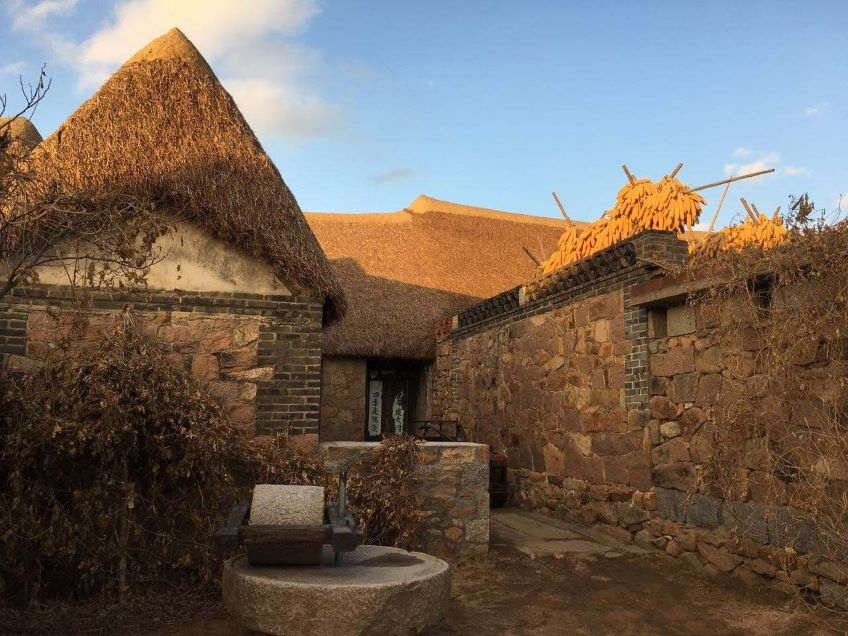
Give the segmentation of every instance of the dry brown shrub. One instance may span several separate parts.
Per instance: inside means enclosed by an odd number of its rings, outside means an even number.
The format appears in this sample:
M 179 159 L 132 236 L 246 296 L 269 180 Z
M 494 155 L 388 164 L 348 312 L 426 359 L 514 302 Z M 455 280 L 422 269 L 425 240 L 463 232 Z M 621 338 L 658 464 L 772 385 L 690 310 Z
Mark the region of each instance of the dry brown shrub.
M 125 591 L 131 583 L 173 582 L 187 579 L 201 583 L 213 577 L 211 536 L 217 518 L 234 498 L 237 486 L 233 476 L 243 444 L 237 432 L 227 423 L 217 403 L 202 392 L 187 373 L 168 364 L 164 351 L 139 334 L 130 313 L 116 316 L 114 328 L 105 332 L 98 347 L 59 347 L 37 372 L 20 379 L 5 378 L 0 438 L 0 552 L 8 556 L 0 562 L 0 580 L 4 594 L 32 600 L 42 596 L 76 596 L 101 591 Z
M 422 516 L 417 498 L 418 484 L 414 471 L 420 459 L 419 441 L 408 435 L 387 436 L 374 452 L 362 458 L 350 471 L 348 485 L 351 509 L 363 532 L 366 542 L 370 544 L 400 546 L 408 549 L 418 547 L 422 521 Z
M 785 570 L 799 568 L 798 553 L 805 552 L 831 560 L 848 561 L 848 221 L 826 222 L 805 196 L 787 222 L 790 238 L 786 243 L 771 250 L 750 249 L 726 252 L 708 265 L 702 263 L 688 274 L 696 278 L 707 274 L 722 282 L 691 298 L 697 314 L 726 352 L 742 353 L 738 362 L 753 365 L 748 373 L 737 374 L 731 365 L 725 375 L 721 397 L 706 425 L 711 432 L 712 456 L 704 467 L 700 488 L 729 500 L 755 501 L 766 507 L 772 545 L 786 548 Z M 808 589 L 831 605 L 848 607 L 848 596 L 830 586 L 830 592 Z M 740 518 L 737 530 L 743 536 L 748 529 Z
M 27 377 L 0 377 L 0 554 L 0 596 L 19 605 L 49 598 L 77 599 L 99 593 L 123 597 L 152 587 L 215 584 L 221 563 L 210 538 L 234 504 L 248 500 L 255 483 L 315 484 L 329 486 L 332 497 L 334 484 L 319 455 L 302 451 L 282 433 L 261 444 L 229 425 L 217 402 L 205 393 L 187 372 L 168 363 L 166 349 L 143 336 L 132 313 L 115 314 L 112 321 L 97 320 L 103 331 L 98 346 L 78 346 L 78 336 L 93 327 L 89 316 L 82 312 L 41 368 Z M 412 475 L 418 447 L 412 438 L 390 438 L 372 455 L 353 467 L 349 486 L 350 508 L 365 530 L 367 542 L 411 546 L 419 530 Z

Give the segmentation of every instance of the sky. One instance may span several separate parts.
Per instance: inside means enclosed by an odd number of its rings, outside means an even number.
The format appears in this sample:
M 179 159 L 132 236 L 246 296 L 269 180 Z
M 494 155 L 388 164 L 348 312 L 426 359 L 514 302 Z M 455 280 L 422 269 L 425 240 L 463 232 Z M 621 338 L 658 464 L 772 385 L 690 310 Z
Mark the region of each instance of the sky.
M 396 211 L 420 194 L 477 206 L 555 217 L 560 215 L 550 193 L 556 191 L 572 218 L 591 221 L 613 205 L 616 192 L 625 182 L 623 163 L 638 177 L 659 178 L 684 161 L 679 178 L 693 186 L 764 168 L 775 168 L 775 174 L 732 184 L 717 226 L 739 219 L 742 195 L 766 213 L 787 204 L 787 195 L 808 192 L 820 208 L 848 210 L 848 4 L 845 0 L 668 2 L 430 0 L 425 2 L 282 0 L 0 0 L 0 92 L 8 93 L 10 110 L 20 104 L 19 77 L 32 82 L 43 63 L 54 84 L 33 118 L 44 137 L 58 127 L 121 63 L 152 39 L 177 25 L 195 44 L 232 95 L 304 210 L 340 212 Z M 701 220 L 708 224 L 722 191 L 716 188 L 702 192 L 709 201 Z

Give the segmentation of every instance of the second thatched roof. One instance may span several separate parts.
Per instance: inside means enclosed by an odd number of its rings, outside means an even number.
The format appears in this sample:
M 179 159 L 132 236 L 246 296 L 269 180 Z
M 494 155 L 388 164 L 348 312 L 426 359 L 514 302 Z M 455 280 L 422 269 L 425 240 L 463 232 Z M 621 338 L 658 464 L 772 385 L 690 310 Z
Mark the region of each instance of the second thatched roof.
M 0 117 L 0 134 L 7 132 L 12 140 L 20 142 L 30 149 L 34 147 L 42 141 L 42 138 L 35 126 L 27 119 L 23 117 Z
M 565 220 L 505 212 L 451 203 L 422 195 L 401 212 L 360 214 L 305 213 L 306 218 L 329 258 L 348 298 L 348 315 L 325 332 L 325 354 L 428 359 L 434 357 L 436 321 L 457 313 L 479 301 L 526 282 L 532 278 L 535 266 L 522 248 L 526 247 L 540 258 L 553 251 L 566 225 Z
M 311 232 L 296 201 L 231 98 L 198 51 L 179 30 L 174 29 L 142 49 L 125 64 L 53 134 L 36 147 L 32 159 L 40 187 L 56 186 L 63 192 L 86 192 L 94 189 L 119 190 L 153 200 L 217 237 L 272 265 L 283 283 L 321 293 L 330 319 L 344 315 L 345 297 L 317 240 Z

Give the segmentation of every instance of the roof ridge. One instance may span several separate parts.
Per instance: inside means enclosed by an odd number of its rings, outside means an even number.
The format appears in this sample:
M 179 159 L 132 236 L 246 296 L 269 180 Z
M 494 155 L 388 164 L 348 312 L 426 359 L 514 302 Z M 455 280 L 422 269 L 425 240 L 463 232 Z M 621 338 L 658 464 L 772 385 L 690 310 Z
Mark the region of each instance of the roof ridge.
M 565 228 L 567 224 L 566 220 L 553 217 L 545 217 L 524 213 L 499 210 L 463 204 L 434 198 L 427 195 L 421 194 L 406 207 L 406 211 L 416 214 L 425 214 L 434 212 L 452 214 L 460 216 L 468 216 L 520 223 L 528 223 L 553 226 Z M 579 221 L 575 222 L 581 225 L 584 223 Z
M 195 46 L 179 28 L 174 27 L 164 34 L 150 42 L 140 49 L 121 65 L 120 70 L 133 64 L 158 60 L 168 60 L 185 62 L 191 66 L 209 73 L 213 76 L 215 75 L 207 61 Z

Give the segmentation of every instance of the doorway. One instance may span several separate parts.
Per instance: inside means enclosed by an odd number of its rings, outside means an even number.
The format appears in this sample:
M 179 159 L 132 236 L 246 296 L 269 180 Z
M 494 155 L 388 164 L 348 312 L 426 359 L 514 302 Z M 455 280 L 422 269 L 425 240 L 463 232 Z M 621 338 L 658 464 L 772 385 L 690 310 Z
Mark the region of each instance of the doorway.
M 370 359 L 368 363 L 366 388 L 367 402 L 365 429 L 365 439 L 370 441 L 382 439 L 383 435 L 391 434 L 412 433 L 411 424 L 416 418 L 415 412 L 418 401 L 418 393 L 424 364 L 417 361 L 390 359 Z

